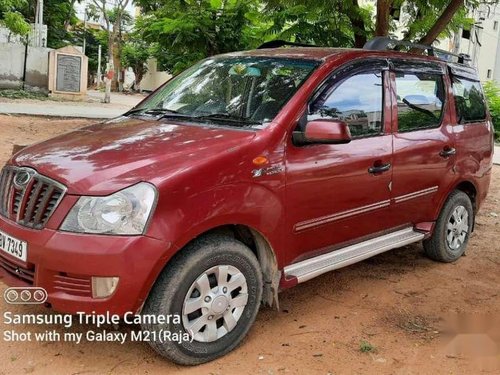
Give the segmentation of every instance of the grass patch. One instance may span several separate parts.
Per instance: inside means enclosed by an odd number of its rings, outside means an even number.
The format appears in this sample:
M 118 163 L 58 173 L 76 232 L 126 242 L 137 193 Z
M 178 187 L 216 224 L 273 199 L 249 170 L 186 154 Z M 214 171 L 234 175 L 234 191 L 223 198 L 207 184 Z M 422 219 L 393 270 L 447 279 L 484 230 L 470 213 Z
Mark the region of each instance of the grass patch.
M 4 98 L 13 99 L 27 99 L 46 100 L 50 100 L 50 99 L 47 94 L 46 94 L 42 92 L 34 92 L 22 90 L 7 89 L 3 89 L 1 90 L 0 91 L 0 97 Z
M 376 352 L 376 347 L 367 341 L 363 340 L 362 340 L 359 345 L 359 348 L 360 352 L 365 353 L 371 352 L 372 353 Z

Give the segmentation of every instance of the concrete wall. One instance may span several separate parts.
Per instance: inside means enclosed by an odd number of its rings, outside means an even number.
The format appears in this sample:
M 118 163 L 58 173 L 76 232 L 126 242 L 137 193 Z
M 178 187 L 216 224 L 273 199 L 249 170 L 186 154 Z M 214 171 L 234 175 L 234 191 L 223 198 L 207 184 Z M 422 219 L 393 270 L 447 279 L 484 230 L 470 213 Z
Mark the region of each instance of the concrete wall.
M 0 43 L 0 89 L 18 89 L 22 88 L 23 82 L 25 51 L 25 46 L 21 44 L 5 43 Z M 26 64 L 26 74 L 25 89 L 47 91 L 48 87 L 48 54 L 51 49 L 40 47 L 28 47 L 28 52 Z
M 157 70 L 157 59 L 152 58 L 147 61 L 148 71 L 144 76 L 140 84 L 142 90 L 148 91 L 152 91 L 167 81 L 173 76 L 165 72 Z
M 7 43 L 24 44 L 23 38 L 20 36 L 11 32 L 6 27 L 0 26 L 0 43 Z M 28 36 L 28 44 L 32 46 L 37 46 L 39 41 L 38 38 L 38 33 L 36 29 L 34 24 L 30 24 L 31 30 Z M 47 25 L 42 25 L 42 29 L 41 33 L 42 39 L 42 45 L 46 47 L 47 35 Z

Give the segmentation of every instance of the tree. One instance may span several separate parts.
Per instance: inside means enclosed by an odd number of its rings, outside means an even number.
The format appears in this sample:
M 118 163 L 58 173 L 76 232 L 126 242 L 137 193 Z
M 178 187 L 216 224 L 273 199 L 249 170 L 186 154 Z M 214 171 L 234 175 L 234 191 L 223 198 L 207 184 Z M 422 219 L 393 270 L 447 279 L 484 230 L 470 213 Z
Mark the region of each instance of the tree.
M 44 0 L 44 22 L 47 26 L 47 47 L 56 49 L 68 45 L 72 39 L 72 29 L 77 25 L 78 21 L 74 7 L 76 0 Z
M 399 26 L 404 29 L 404 40 L 427 44 L 431 44 L 437 39 L 445 35 L 450 35 L 452 31 L 455 31 L 465 24 L 470 24 L 474 21 L 467 16 L 469 10 L 477 8 L 480 4 L 486 2 L 478 0 L 470 0 L 466 1 L 462 0 L 408 0 L 403 2 L 402 0 L 377 0 L 376 30 L 375 35 L 380 36 L 385 36 L 390 35 L 395 28 L 394 18 L 392 15 L 395 10 L 402 10 L 406 16 Z M 497 0 L 491 2 L 497 2 Z
M 168 71 L 175 74 L 200 59 L 219 53 L 256 47 L 264 42 L 276 39 L 334 47 L 361 47 L 374 35 L 389 36 L 397 30 L 402 31 L 405 39 L 409 41 L 431 44 L 438 38 L 449 35 L 464 25 L 470 24 L 474 21 L 468 17 L 469 10 L 478 7 L 482 0 L 378 0 L 374 5 L 362 5 L 359 0 L 158 0 L 136 0 L 144 14 L 137 20 L 136 29 L 143 39 L 154 46 L 153 54 L 159 61 L 159 66 Z M 404 17 L 399 18 L 398 13 L 403 13 Z
M 115 5 L 113 9 L 108 9 L 108 2 L 105 0 L 92 0 L 93 4 L 99 11 L 104 21 L 105 27 L 108 37 L 108 63 L 106 71 L 107 73 L 107 78 L 105 81 L 105 92 L 104 103 L 110 103 L 111 84 L 113 79 L 115 79 L 114 54 L 114 47 L 118 34 L 121 29 L 123 15 L 127 12 L 125 10 L 130 0 L 116 0 Z
M 402 29 L 406 40 L 417 42 L 432 43 L 439 37 L 450 34 L 464 25 L 470 24 L 474 21 L 467 17 L 468 10 L 478 7 L 484 1 L 478 0 L 414 0 L 378 0 L 375 5 L 376 11 L 368 6 L 361 6 L 357 0 L 266 0 L 264 8 L 273 21 L 271 28 L 277 37 L 294 41 L 301 41 L 324 45 L 362 47 L 368 38 L 374 36 L 388 36 L 397 29 Z M 406 15 L 400 19 L 397 15 L 402 12 Z M 375 23 L 371 16 L 375 12 Z M 308 36 L 308 29 L 313 37 Z
M 46 45 L 50 48 L 59 48 L 68 44 L 71 39 L 71 33 L 70 28 L 77 24 L 78 20 L 75 13 L 74 5 L 77 0 L 44 0 L 44 22 L 47 26 L 47 38 Z M 12 33 L 27 36 L 31 30 L 30 23 L 34 23 L 35 13 L 36 1 L 20 0 L 0 0 L 0 22 L 4 24 Z
M 122 60 L 123 66 L 131 67 L 135 75 L 135 89 L 141 92 L 141 88 L 140 84 L 142 80 L 144 75 L 147 71 L 147 61 L 150 56 L 150 51 L 149 47 L 146 42 L 139 38 L 134 38 L 124 43 L 122 50 Z
M 107 55 L 107 33 L 103 30 L 90 27 L 84 28 L 84 23 L 78 23 L 73 29 L 71 35 L 70 43 L 74 45 L 80 45 L 85 37 L 86 45 L 85 53 L 88 58 L 88 85 L 92 85 L 97 74 L 102 74 L 102 71 L 98 72 L 98 56 L 99 44 L 101 47 L 101 52 L 103 56 Z
M 31 29 L 29 24 L 26 20 L 24 16 L 21 11 L 26 9 L 30 6 L 26 0 L 2 0 L 0 3 L 0 24 L 4 25 L 12 34 L 19 35 L 25 38 L 29 33 Z
M 450 22 L 457 12 L 464 7 L 464 0 L 451 0 L 447 7 L 443 11 L 437 19 L 434 24 L 427 32 L 419 41 L 419 43 L 426 44 L 432 44 L 438 37 L 448 26 Z
M 183 70 L 197 61 L 207 56 L 246 48 L 249 44 L 246 31 L 250 24 L 250 20 L 245 17 L 253 4 L 252 1 L 236 0 L 165 0 L 151 4 L 145 0 L 137 2 L 145 9 L 149 9 L 136 22 L 136 30 L 145 41 L 154 45 L 153 53 L 162 69 L 174 74 Z
M 360 6 L 357 0 L 332 0 L 328 1 L 320 0 L 266 0 L 263 14 L 272 22 L 266 33 L 273 35 L 278 39 L 283 39 L 297 42 L 336 47 L 342 46 L 346 47 L 361 46 L 366 42 L 367 38 L 373 34 L 372 6 Z

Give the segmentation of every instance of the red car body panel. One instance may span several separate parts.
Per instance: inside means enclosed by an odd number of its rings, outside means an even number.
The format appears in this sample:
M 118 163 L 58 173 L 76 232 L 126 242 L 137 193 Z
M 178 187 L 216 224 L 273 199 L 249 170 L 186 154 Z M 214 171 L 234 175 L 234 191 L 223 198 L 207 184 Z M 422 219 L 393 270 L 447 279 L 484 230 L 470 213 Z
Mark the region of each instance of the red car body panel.
M 314 48 L 295 48 L 250 51 L 234 54 L 240 56 L 273 56 L 321 60 L 321 64 L 310 76 L 267 127 L 258 131 L 222 128 L 162 120 L 157 121 L 134 118 L 121 118 L 72 132 L 26 148 L 11 159 L 10 164 L 29 167 L 67 186 L 68 192 L 43 230 L 27 229 L 0 216 L 0 230 L 29 242 L 28 262 L 24 263 L 6 254 L 1 254 L 5 260 L 21 269 L 36 269 L 34 284 L 46 288 L 49 293 L 49 302 L 56 310 L 68 312 L 109 312 L 119 314 L 140 309 L 158 275 L 174 254 L 196 237 L 214 228 L 226 225 L 243 225 L 260 234 L 272 248 L 279 270 L 292 263 L 332 249 L 341 244 L 406 224 L 413 224 L 422 230 L 430 230 L 449 192 L 465 180 L 477 190 L 477 207 L 486 196 L 492 167 L 492 123 L 458 125 L 449 80 L 446 76 L 448 95 L 442 127 L 401 134 L 397 131 L 397 110 L 394 75 L 384 72 L 384 136 L 357 139 L 346 145 L 314 145 L 297 148 L 292 141 L 292 132 L 316 89 L 335 69 L 345 63 L 367 58 L 409 58 L 404 53 Z M 156 209 L 143 236 L 110 236 L 68 233 L 57 230 L 80 195 L 107 195 L 144 180 L 155 185 L 159 193 Z M 105 299 L 93 299 L 87 294 L 56 288 L 55 279 L 66 277 L 87 280 L 91 276 L 120 276 L 117 292 Z M 264 156 L 276 172 L 253 178 L 254 158 Z M 398 197 L 435 186 L 434 195 L 402 202 Z M 375 175 L 367 173 L 368 167 L 391 162 L 391 171 Z M 457 148 L 457 155 L 447 158 L 440 157 L 439 152 L 447 147 Z M 412 56 L 410 59 L 447 65 L 431 57 Z M 14 284 L 24 284 L 4 271 L 5 281 Z M 282 281 L 281 287 L 292 286 L 293 282 Z

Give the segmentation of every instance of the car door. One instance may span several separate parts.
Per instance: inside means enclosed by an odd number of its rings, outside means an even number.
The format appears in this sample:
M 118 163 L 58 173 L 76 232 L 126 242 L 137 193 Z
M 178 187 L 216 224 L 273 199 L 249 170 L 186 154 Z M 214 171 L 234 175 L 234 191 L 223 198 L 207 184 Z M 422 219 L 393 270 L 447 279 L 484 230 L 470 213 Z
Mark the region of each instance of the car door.
M 450 86 L 445 66 L 436 62 L 400 61 L 396 60 L 392 62 L 391 83 L 393 87 L 394 144 L 392 198 L 392 214 L 401 225 L 428 222 L 435 220 L 435 213 L 454 178 L 455 148 L 450 112 Z
M 392 161 L 391 106 L 383 100 L 389 97 L 389 79 L 386 61 L 365 61 L 339 69 L 340 73 L 331 76 L 312 99 L 304 122 L 319 119 L 342 120 L 348 124 L 353 139 L 348 144 L 324 144 L 296 145 L 291 139 L 287 149 L 286 165 L 287 237 L 288 262 L 294 262 L 318 254 L 330 251 L 341 244 L 361 238 L 389 228 L 391 224 L 388 218 L 390 199 L 391 165 Z

